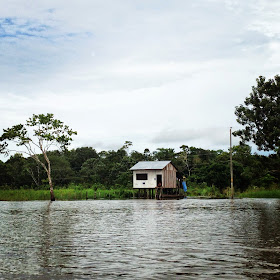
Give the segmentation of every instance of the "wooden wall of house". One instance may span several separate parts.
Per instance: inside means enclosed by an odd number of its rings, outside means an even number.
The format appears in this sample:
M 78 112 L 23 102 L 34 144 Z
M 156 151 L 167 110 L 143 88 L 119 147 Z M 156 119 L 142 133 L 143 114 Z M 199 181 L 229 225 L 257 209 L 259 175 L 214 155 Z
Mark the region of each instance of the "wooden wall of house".
M 163 187 L 166 188 L 176 188 L 176 173 L 177 171 L 175 167 L 170 163 L 163 169 Z

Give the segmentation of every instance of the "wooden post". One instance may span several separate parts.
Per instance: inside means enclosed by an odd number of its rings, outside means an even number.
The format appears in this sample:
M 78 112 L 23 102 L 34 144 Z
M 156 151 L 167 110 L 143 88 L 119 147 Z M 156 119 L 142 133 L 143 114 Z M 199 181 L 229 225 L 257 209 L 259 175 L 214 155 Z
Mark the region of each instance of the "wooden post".
M 234 193 L 233 178 L 233 171 L 232 156 L 232 131 L 231 133 L 232 127 L 230 127 L 230 167 L 231 183 L 231 199 L 235 198 L 234 197 Z

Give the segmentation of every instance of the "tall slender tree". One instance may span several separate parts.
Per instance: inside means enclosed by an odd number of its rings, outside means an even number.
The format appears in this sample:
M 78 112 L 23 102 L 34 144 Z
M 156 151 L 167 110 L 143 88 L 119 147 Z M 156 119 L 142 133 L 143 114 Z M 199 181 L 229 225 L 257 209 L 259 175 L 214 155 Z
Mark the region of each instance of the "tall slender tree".
M 47 174 L 50 190 L 50 197 L 51 201 L 55 200 L 53 189 L 53 185 L 51 173 L 51 163 L 48 156 L 48 151 L 54 146 L 64 150 L 69 146 L 72 139 L 72 135 L 76 135 L 78 133 L 71 129 L 61 121 L 57 119 L 55 119 L 53 114 L 48 113 L 47 115 L 41 114 L 37 115 L 33 114 L 33 116 L 27 120 L 25 124 L 19 124 L 3 130 L 3 133 L 0 137 L 0 152 L 7 154 L 10 152 L 9 145 L 12 142 L 16 143 L 16 147 L 22 147 L 23 151 L 17 151 L 27 155 L 34 159 L 39 164 L 43 167 Z M 44 160 L 41 160 L 38 155 L 40 152 L 43 156 Z

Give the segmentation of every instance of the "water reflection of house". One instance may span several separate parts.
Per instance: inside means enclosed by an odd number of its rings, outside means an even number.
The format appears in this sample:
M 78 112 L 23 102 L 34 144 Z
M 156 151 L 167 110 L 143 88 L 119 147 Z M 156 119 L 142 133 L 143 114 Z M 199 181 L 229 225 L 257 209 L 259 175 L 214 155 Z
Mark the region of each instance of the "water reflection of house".
M 155 197 L 160 199 L 166 197 L 167 194 L 171 199 L 171 195 L 176 195 L 180 192 L 177 187 L 177 176 L 176 178 L 177 171 L 176 167 L 169 161 L 140 161 L 131 168 L 129 169 L 133 171 L 133 188 L 139 190 L 138 194 L 149 198 Z

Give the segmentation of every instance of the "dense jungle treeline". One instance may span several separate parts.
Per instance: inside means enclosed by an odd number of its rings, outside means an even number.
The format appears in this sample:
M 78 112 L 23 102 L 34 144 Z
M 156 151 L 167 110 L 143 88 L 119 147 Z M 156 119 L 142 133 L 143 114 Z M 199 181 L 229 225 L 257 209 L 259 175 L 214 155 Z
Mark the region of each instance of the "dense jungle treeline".
M 79 185 L 84 188 L 107 189 L 118 189 L 122 188 L 127 189 L 132 188 L 132 173 L 129 169 L 139 161 L 170 160 L 177 168 L 181 176 L 186 176 L 189 188 L 195 187 L 195 186 L 216 188 L 222 193 L 230 186 L 229 153 L 222 150 L 207 150 L 195 147 L 181 146 L 179 152 L 175 152 L 173 148 L 159 148 L 151 153 L 149 149 L 145 149 L 143 153 L 136 151 L 128 152 L 132 143 L 127 141 L 120 149 L 114 150 L 97 152 L 93 147 L 83 147 L 64 152 L 54 151 L 47 152 L 52 166 L 52 176 L 53 182 L 56 187 L 66 187 L 71 184 Z M 234 185 L 236 190 L 242 192 L 251 187 L 255 187 L 267 189 L 279 188 L 280 176 L 280 165 L 279 154 L 272 154 L 267 156 L 252 154 L 250 146 L 246 145 L 233 146 Z M 45 170 L 31 158 L 26 158 L 19 154 L 15 154 L 5 162 L 0 161 L 0 189 L 16 189 L 25 188 L 42 189 L 47 188 L 48 181 Z M 44 160 L 42 155 L 38 155 L 43 162 Z

